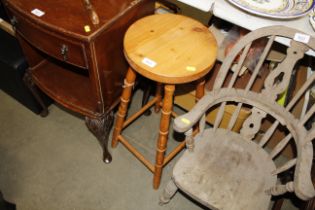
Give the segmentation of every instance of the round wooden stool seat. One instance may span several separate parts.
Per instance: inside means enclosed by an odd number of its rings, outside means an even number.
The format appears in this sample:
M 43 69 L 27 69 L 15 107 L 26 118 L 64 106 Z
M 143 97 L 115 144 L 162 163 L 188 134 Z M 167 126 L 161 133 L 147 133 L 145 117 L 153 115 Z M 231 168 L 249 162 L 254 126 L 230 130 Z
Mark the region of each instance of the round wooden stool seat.
M 190 18 L 184 16 L 172 14 L 161 14 L 148 16 L 137 21 L 127 30 L 124 40 L 124 53 L 129 63 L 134 70 L 140 74 L 152 80 L 163 83 L 172 84 L 179 84 L 193 81 L 202 77 L 209 72 L 213 65 L 216 58 L 217 46 L 214 36 L 209 32 L 208 28 L 203 25 L 199 22 Z
M 125 78 L 124 87 L 121 97 L 121 101 L 117 115 L 112 138 L 112 147 L 116 147 L 119 141 L 125 146 L 154 174 L 153 181 L 153 186 L 156 190 L 159 187 L 163 168 L 177 154 L 185 147 L 185 141 L 181 143 L 166 155 L 170 118 L 172 114 L 173 100 L 175 85 L 199 80 L 196 89 L 196 98 L 199 99 L 204 95 L 204 88 L 205 82 L 203 77 L 208 73 L 214 64 L 216 59 L 217 47 L 216 40 L 209 30 L 199 22 L 184 16 L 172 14 L 161 14 L 148 16 L 139 20 L 131 25 L 127 31 L 124 38 L 124 50 L 125 56 L 131 66 L 128 70 Z M 159 134 L 156 145 L 156 154 L 155 163 L 153 164 L 146 158 L 121 134 L 123 129 L 136 119 L 154 104 L 156 113 L 162 108 L 160 121 Z M 131 99 L 132 91 L 136 79 L 137 73 L 158 83 L 155 97 L 145 105 L 137 112 L 125 120 L 128 104 Z M 164 85 L 164 96 L 162 101 L 162 85 Z

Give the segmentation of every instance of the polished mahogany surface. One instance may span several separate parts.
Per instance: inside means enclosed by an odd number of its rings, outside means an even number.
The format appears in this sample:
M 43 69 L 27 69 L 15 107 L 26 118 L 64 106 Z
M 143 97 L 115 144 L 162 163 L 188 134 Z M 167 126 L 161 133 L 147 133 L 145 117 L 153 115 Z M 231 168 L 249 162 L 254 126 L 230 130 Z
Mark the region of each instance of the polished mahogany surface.
M 11 8 L 18 11 L 25 16 L 31 17 L 39 23 L 52 29 L 73 35 L 82 38 L 87 38 L 94 33 L 109 26 L 116 21 L 116 19 L 123 15 L 140 1 L 128 0 L 92 0 L 91 3 L 95 11 L 99 18 L 99 24 L 95 25 L 92 22 L 89 14 L 89 10 L 84 6 L 84 0 L 12 0 L 8 0 L 8 4 L 10 4 Z M 45 14 L 39 17 L 32 13 L 33 9 L 37 9 L 45 13 Z M 89 33 L 85 30 L 85 25 L 90 27 Z
M 26 83 L 45 111 L 42 117 L 49 112 L 38 95 L 36 86 L 64 107 L 84 115 L 87 126 L 100 142 L 104 150 L 103 157 L 104 162 L 109 163 L 112 159 L 107 147 L 109 133 L 114 119 L 112 112 L 119 99 L 122 88 L 124 76 L 127 70 L 128 66 L 123 54 L 123 37 L 128 27 L 138 19 L 154 12 L 154 0 L 3 0 L 19 41 L 29 64 L 29 69 L 24 76 Z
M 74 111 L 93 118 L 101 117 L 114 107 L 120 96 L 124 76 L 128 66 L 123 54 L 123 38 L 126 30 L 133 22 L 142 17 L 154 13 L 154 0 L 112 0 L 108 1 L 98 0 L 5 0 L 5 4 L 19 40 L 29 63 L 33 79 L 36 85 L 57 102 Z

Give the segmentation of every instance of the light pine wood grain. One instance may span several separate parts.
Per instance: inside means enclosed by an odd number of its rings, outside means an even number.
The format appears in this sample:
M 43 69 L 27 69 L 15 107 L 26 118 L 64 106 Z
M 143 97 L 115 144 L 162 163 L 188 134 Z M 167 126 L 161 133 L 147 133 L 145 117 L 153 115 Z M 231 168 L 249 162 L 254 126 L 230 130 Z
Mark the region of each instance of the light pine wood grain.
M 130 65 L 138 72 L 146 77 L 159 82 L 175 84 L 193 81 L 205 75 L 212 67 L 216 58 L 217 50 L 217 45 L 214 36 L 209 32 L 208 28 L 197 21 L 184 16 L 171 14 L 161 14 L 146 17 L 134 23 L 127 31 L 124 40 L 124 48 L 126 57 Z M 155 67 L 150 67 L 142 62 L 145 57 L 157 63 Z
M 196 92 L 196 99 L 201 98 L 204 94 L 205 82 L 203 76 L 210 71 L 216 60 L 217 48 L 216 40 L 208 29 L 200 23 L 188 17 L 172 14 L 167 14 L 159 15 L 155 14 L 141 19 L 130 26 L 125 35 L 124 40 L 124 52 L 130 66 L 125 81 L 125 86 L 122 95 L 119 109 L 113 135 L 112 146 L 115 147 L 119 141 L 147 167 L 153 174 L 153 188 L 156 189 L 159 187 L 164 166 L 170 161 L 184 148 L 185 142 L 181 143 L 166 155 L 169 132 L 170 121 L 173 107 L 173 101 L 175 88 L 175 84 L 180 84 L 193 81 L 197 81 Z M 160 126 L 157 130 L 158 134 L 156 149 L 155 163 L 153 164 L 146 158 L 122 136 L 122 129 L 127 125 L 133 121 L 153 104 L 156 112 L 161 111 Z M 131 99 L 131 86 L 135 81 L 136 73 L 157 82 L 156 94 L 153 100 L 145 105 L 137 112 L 125 120 L 128 104 Z M 162 93 L 164 85 L 164 96 L 162 101 Z M 196 127 L 196 131 L 200 128 Z

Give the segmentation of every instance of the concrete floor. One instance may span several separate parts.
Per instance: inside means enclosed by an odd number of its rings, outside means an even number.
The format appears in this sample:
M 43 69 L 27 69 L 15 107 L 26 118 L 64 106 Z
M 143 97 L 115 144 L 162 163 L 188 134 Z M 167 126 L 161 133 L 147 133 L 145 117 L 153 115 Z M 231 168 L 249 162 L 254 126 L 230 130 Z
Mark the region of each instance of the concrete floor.
M 9 201 L 16 204 L 18 210 L 96 210 L 100 209 L 113 210 L 143 209 L 154 210 L 195 210 L 204 208 L 193 202 L 181 193 L 177 193 L 170 203 L 162 207 L 158 205 L 158 197 L 169 179 L 175 160 L 165 167 L 160 190 L 152 190 L 152 174 L 132 155 L 121 144 L 115 149 L 110 149 L 113 157 L 112 164 L 106 165 L 101 161 L 102 151 L 97 141 L 85 126 L 83 119 L 68 112 L 59 106 L 53 105 L 49 108 L 50 114 L 45 118 L 37 116 L 0 90 L 0 188 L 5 198 Z M 154 114 L 149 117 L 143 117 L 126 129 L 126 134 L 131 140 L 146 156 L 154 158 L 154 149 L 160 115 Z M 140 96 L 138 93 L 133 101 L 132 110 L 140 106 Z M 169 142 L 170 148 L 179 144 L 171 138 Z M 287 201 L 283 209 L 289 210 L 294 209 Z

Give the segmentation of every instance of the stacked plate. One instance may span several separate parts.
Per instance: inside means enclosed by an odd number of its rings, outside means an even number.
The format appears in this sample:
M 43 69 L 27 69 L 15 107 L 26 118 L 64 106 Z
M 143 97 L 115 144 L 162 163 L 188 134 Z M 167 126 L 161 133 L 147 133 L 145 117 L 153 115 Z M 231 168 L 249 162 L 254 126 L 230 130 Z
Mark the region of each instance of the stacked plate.
M 297 18 L 303 16 L 307 14 L 311 11 L 315 4 L 315 0 L 228 0 L 229 2 L 242 9 L 246 11 L 257 15 L 271 18 L 282 19 L 288 19 Z

